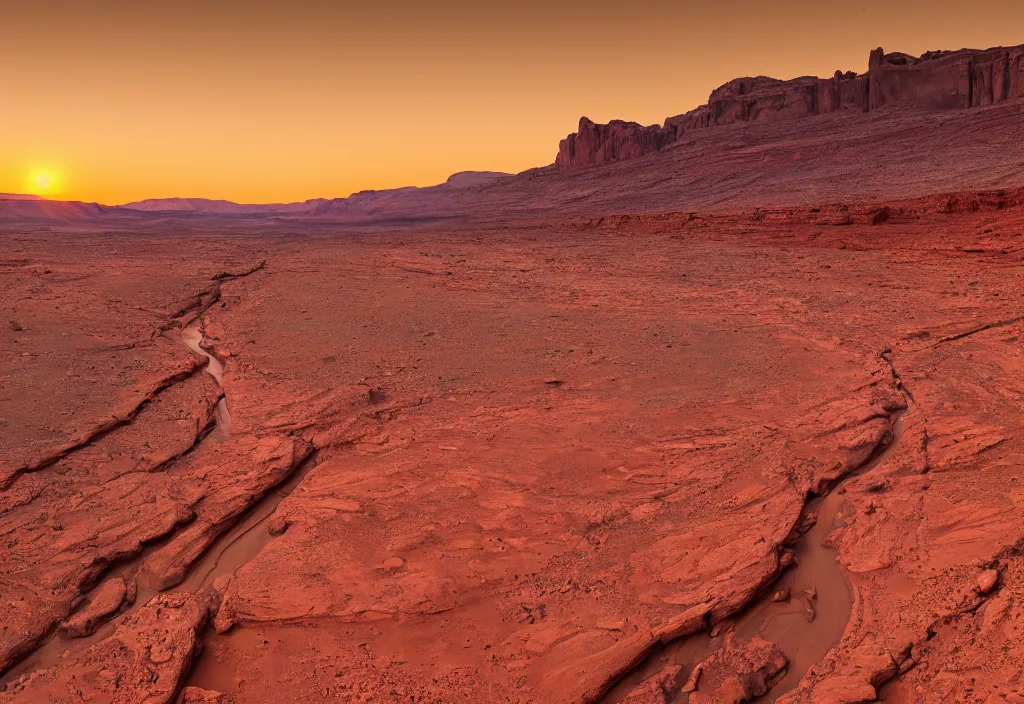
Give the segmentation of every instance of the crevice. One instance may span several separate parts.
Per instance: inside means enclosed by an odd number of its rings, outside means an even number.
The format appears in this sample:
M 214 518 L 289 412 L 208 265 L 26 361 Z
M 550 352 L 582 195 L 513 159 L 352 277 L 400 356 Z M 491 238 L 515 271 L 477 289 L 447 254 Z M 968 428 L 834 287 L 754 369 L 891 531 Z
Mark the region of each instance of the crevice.
M 941 338 L 932 344 L 925 347 L 924 349 L 932 349 L 942 344 L 963 339 L 988 330 L 1008 326 L 1024 320 L 1024 316 L 1017 316 L 1006 320 L 985 324 L 976 328 L 957 334 Z
M 212 277 L 212 280 L 217 281 L 233 280 L 235 279 L 244 278 L 265 268 L 267 260 L 261 260 L 258 264 L 248 270 L 239 273 L 223 272 L 217 274 Z
M 423 396 L 407 403 L 397 403 L 391 406 L 374 410 L 373 414 L 379 421 L 389 421 L 394 419 L 403 411 L 420 407 L 428 404 L 432 402 L 433 398 L 429 396 Z
M 121 479 L 126 476 L 134 474 L 148 474 L 158 472 L 164 469 L 168 466 L 189 455 L 197 449 L 202 443 L 216 428 L 216 417 L 212 412 L 204 425 L 198 428 L 193 441 L 187 448 L 151 466 L 141 469 L 133 469 L 111 477 L 96 486 L 102 486 Z M 218 399 L 223 398 L 222 394 Z
M 632 690 L 658 671 L 648 672 L 652 664 L 669 649 L 692 646 L 692 653 L 688 660 L 695 660 L 694 667 L 708 658 L 722 645 L 709 634 L 719 630 L 726 631 L 735 630 L 744 620 L 772 602 L 777 589 L 796 567 L 791 567 L 794 548 L 800 549 L 800 541 L 806 541 L 813 525 L 825 517 L 818 515 L 823 502 L 838 491 L 849 480 L 872 470 L 894 451 L 902 434 L 902 417 L 914 408 L 913 398 L 890 360 L 891 350 L 887 348 L 879 356 L 890 368 L 894 383 L 905 399 L 904 407 L 888 414 L 890 429 L 865 460 L 842 475 L 806 493 L 804 504 L 787 538 L 775 548 L 778 570 L 774 576 L 751 590 L 749 598 L 728 611 L 712 615 L 713 608 L 709 608 L 709 616 L 704 620 L 703 628 L 664 642 L 655 638 L 636 658 L 631 667 L 610 677 L 587 701 L 591 703 L 612 704 L 622 701 Z M 785 691 L 774 686 L 754 701 L 763 704 L 771 702 L 796 687 L 806 672 L 800 673 Z M 836 647 L 843 635 L 840 631 L 832 648 Z
M 115 417 L 93 429 L 83 440 L 76 442 L 45 458 L 13 470 L 8 476 L 0 480 L 0 491 L 7 491 L 21 474 L 39 471 L 53 465 L 74 453 L 93 444 L 116 430 L 129 424 L 135 419 L 147 404 L 172 387 L 189 379 L 205 366 L 197 362 L 192 369 L 177 373 L 158 382 L 135 407 L 121 417 Z
M 260 531 L 274 514 L 279 504 L 300 485 L 308 473 L 322 462 L 321 449 L 310 443 L 310 450 L 296 465 L 294 471 L 269 490 L 233 522 L 233 526 L 224 532 L 207 547 L 202 556 L 190 569 L 187 577 L 181 584 L 167 591 L 173 592 L 182 590 L 196 592 L 206 588 L 214 587 L 221 576 L 232 575 L 258 556 L 266 546 L 287 529 L 287 523 L 282 524 L 276 531 L 269 525 L 265 531 Z M 182 686 L 186 686 L 195 675 L 200 658 L 211 650 L 211 641 L 219 636 L 212 615 L 197 637 L 201 643 L 199 652 L 182 676 Z
M 65 615 L 56 621 L 0 675 L 0 684 L 8 682 L 30 671 L 52 667 L 60 661 L 63 651 L 82 652 L 112 633 L 123 616 L 136 611 L 159 593 L 173 593 L 181 591 L 197 591 L 209 585 L 210 577 L 217 569 L 223 554 L 247 534 L 267 520 L 275 508 L 316 464 L 316 448 L 310 444 L 310 450 L 295 460 L 292 470 L 239 514 L 223 523 L 217 535 L 195 559 L 180 583 L 164 589 L 152 588 L 147 580 L 143 567 L 150 556 L 175 539 L 182 527 L 192 524 L 197 519 L 193 508 L 187 520 L 179 521 L 163 533 L 141 542 L 135 549 L 97 561 L 82 577 L 78 586 L 79 597 Z M 133 582 L 137 591 L 135 597 L 107 616 L 93 634 L 84 638 L 68 639 L 59 633 L 60 626 L 98 586 L 115 573 Z M 186 450 L 144 472 L 152 472 L 172 463 L 194 451 L 217 425 L 212 416 L 202 435 Z M 236 529 L 247 522 L 255 513 L 260 519 L 244 529 L 242 535 L 233 535 Z M 214 563 L 204 570 L 205 563 L 212 559 Z M 279 491 L 283 487 L 291 487 L 285 492 Z M 220 546 L 225 537 L 229 542 Z
M 191 297 L 191 302 L 187 305 L 180 308 L 173 312 L 168 316 L 169 320 L 161 326 L 161 331 L 165 331 L 175 327 L 180 327 L 182 319 L 200 315 L 208 310 L 220 299 L 220 288 L 218 284 Z
M 256 501 L 232 520 L 197 559 L 189 569 L 180 585 L 173 587 L 170 591 L 182 589 L 193 591 L 211 585 L 212 578 L 220 574 L 233 573 L 253 559 L 265 545 L 271 542 L 275 534 L 268 530 L 266 537 L 257 536 L 256 544 L 250 544 L 245 552 L 252 554 L 229 564 L 228 569 L 224 569 L 223 559 L 232 549 L 252 539 L 255 532 L 269 520 L 279 504 L 295 490 L 309 472 L 321 463 L 319 450 L 310 443 L 310 450 L 296 462 L 293 470 L 267 491 Z
M 0 477 L 0 491 L 7 491 L 21 474 L 35 472 L 53 465 L 76 451 L 89 446 L 113 431 L 130 423 L 148 403 L 169 388 L 188 379 L 205 365 L 198 364 L 191 369 L 175 374 L 162 380 L 152 388 L 138 404 L 122 417 L 115 417 L 93 429 L 83 440 L 74 443 L 40 460 L 13 470 L 6 477 Z M 175 327 L 181 327 L 181 318 L 188 316 L 199 317 L 219 300 L 221 295 L 221 287 L 224 282 L 244 278 L 265 268 L 266 260 L 261 260 L 259 264 L 243 272 L 238 273 L 220 272 L 211 279 L 217 283 L 213 287 L 193 296 L 193 302 L 172 314 L 169 320 L 153 336 Z M 129 349 L 141 343 L 134 342 L 116 346 L 110 349 Z
M 886 363 L 890 370 L 892 378 L 898 388 L 905 397 L 909 405 L 915 403 L 914 395 L 904 382 L 895 365 L 892 359 L 893 349 L 887 348 L 880 353 L 880 358 Z
M 262 260 L 259 264 L 243 272 L 237 273 L 221 272 L 210 278 L 214 285 L 195 294 L 189 300 L 189 304 L 182 307 L 169 315 L 169 321 L 160 330 L 165 331 L 173 327 L 180 326 L 183 319 L 201 316 L 220 300 L 222 295 L 222 285 L 227 282 L 244 278 L 264 269 L 266 265 L 266 260 Z
M 990 560 L 982 563 L 978 566 L 985 569 L 994 569 L 1000 572 L 999 580 L 992 590 L 986 593 L 973 590 L 951 611 L 935 619 L 928 624 L 922 637 L 905 648 L 900 658 L 893 658 L 898 666 L 898 672 L 878 683 L 879 701 L 884 701 L 883 688 L 891 685 L 916 666 L 919 662 L 913 657 L 914 652 L 939 635 L 939 629 L 968 614 L 975 614 L 982 604 L 997 593 L 1002 585 L 1002 573 L 1005 568 L 1004 561 L 1024 556 L 1024 537 L 1013 544 L 1003 548 Z
M 49 659 L 66 649 L 80 651 L 90 647 L 96 638 L 77 639 L 67 643 L 57 635 L 59 626 L 99 584 L 117 569 L 135 580 L 138 588 L 143 589 L 144 585 L 138 584 L 141 566 L 156 549 L 174 539 L 182 525 L 192 522 L 196 517 L 193 511 L 186 520 L 179 520 L 165 532 L 141 542 L 133 549 L 97 560 L 82 573 L 77 590 L 78 596 L 61 619 L 56 619 L 37 639 L 25 642 L 23 651 L 15 655 L 0 674 L 0 683 L 7 682 L 23 669 L 45 663 Z M 123 416 L 114 418 L 91 431 L 87 437 L 35 463 L 19 468 L 0 481 L 0 491 L 7 490 L 21 474 L 42 470 L 55 464 L 79 450 L 89 446 L 118 429 L 130 424 L 148 404 L 166 390 L 200 373 L 209 371 L 210 360 L 196 360 L 192 368 L 161 380 L 136 406 Z M 224 282 L 243 278 L 263 269 L 267 263 L 264 259 L 258 265 L 238 274 L 224 272 L 214 276 L 215 286 L 194 296 L 190 305 L 179 310 L 153 336 L 182 325 L 181 317 L 188 316 L 202 322 L 200 316 L 220 299 L 220 288 Z M 291 481 L 316 450 L 312 449 L 296 460 L 291 471 L 221 529 L 220 534 L 228 533 L 268 499 L 276 506 L 284 497 L 275 490 Z M 133 469 L 115 478 L 121 478 L 126 474 L 155 472 L 196 450 L 218 428 L 218 414 L 215 410 L 197 431 L 192 443 L 184 450 L 146 469 Z M 113 622 L 124 614 L 135 610 L 156 594 L 156 590 L 146 589 L 147 594 L 138 593 L 132 604 L 111 614 L 98 631 L 106 633 Z M 200 565 L 219 540 L 214 538 L 193 564 Z M 219 380 L 215 379 L 221 392 L 216 402 L 216 409 L 226 401 Z M 216 562 L 210 571 L 216 569 Z
M 144 600 L 138 597 L 126 598 L 122 606 L 107 616 L 89 637 L 69 639 L 61 635 L 60 626 L 84 604 L 107 578 L 119 573 L 127 581 L 134 581 L 142 564 L 150 552 L 169 542 L 183 525 L 188 525 L 195 517 L 191 515 L 174 523 L 164 532 L 140 541 L 135 548 L 93 561 L 86 572 L 82 574 L 77 586 L 78 596 L 71 604 L 64 616 L 51 623 L 48 628 L 18 653 L 11 657 L 5 669 L 0 670 L 0 688 L 23 675 L 37 670 L 51 668 L 60 661 L 62 653 L 68 650 L 75 652 L 83 651 L 112 633 L 121 616 L 135 610 L 143 604 Z

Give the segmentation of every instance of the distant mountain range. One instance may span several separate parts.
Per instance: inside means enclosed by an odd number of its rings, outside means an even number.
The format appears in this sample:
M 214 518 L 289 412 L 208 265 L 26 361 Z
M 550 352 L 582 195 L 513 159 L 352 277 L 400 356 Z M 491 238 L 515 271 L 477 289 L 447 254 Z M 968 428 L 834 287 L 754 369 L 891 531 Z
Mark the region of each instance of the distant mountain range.
M 225 200 L 215 200 L 200 198 L 170 198 L 150 199 L 124 204 L 119 208 L 149 212 L 204 213 L 229 215 L 304 214 L 322 214 L 334 204 L 351 199 L 364 200 L 387 194 L 407 193 L 413 191 L 448 190 L 473 187 L 513 175 L 508 173 L 487 171 L 465 171 L 451 175 L 444 184 L 425 188 L 415 187 L 407 187 L 377 191 L 362 191 L 346 198 L 331 199 L 317 198 L 302 202 L 279 204 L 241 204 Z

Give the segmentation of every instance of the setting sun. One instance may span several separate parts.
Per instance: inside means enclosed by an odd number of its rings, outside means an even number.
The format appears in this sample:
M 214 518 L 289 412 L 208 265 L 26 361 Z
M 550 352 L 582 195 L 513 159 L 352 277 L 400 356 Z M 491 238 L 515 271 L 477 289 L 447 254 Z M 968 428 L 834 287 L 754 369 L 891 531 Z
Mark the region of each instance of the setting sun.
M 25 188 L 28 193 L 35 195 L 53 195 L 59 191 L 59 180 L 56 172 L 53 169 L 43 168 L 32 170 L 27 179 Z

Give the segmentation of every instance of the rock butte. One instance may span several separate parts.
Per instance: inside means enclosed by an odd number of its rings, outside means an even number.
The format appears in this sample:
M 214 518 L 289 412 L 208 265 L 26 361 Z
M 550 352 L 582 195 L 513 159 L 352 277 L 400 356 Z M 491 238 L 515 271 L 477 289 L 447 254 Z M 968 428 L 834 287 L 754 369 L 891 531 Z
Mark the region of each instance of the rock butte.
M 1018 48 L 909 57 L 875 52 L 866 78 L 732 81 L 713 124 L 692 126 L 648 153 L 596 146 L 606 164 L 559 164 L 516 175 L 460 174 L 439 187 L 371 193 L 293 207 L 161 202 L 148 209 L 0 198 L 0 702 L 630 702 L 1024 702 L 1020 644 L 1024 626 L 1024 438 L 1021 409 L 1024 398 L 1024 184 Z M 614 124 L 593 132 L 618 141 L 624 127 Z M 822 91 L 846 105 L 823 111 Z
M 791 80 L 782 80 L 761 76 L 734 79 L 713 91 L 707 103 L 684 114 L 668 118 L 662 126 L 642 126 L 636 123 L 617 120 L 605 125 L 597 125 L 585 117 L 580 120 L 578 131 L 561 142 L 555 164 L 562 170 L 639 157 L 685 138 L 691 131 L 743 122 L 789 120 L 847 110 L 866 112 L 892 107 L 926 110 L 946 110 L 987 106 L 1024 97 L 1024 50 L 1023 46 L 985 50 L 935 51 L 916 57 L 901 53 L 886 53 L 880 48 L 871 51 L 867 74 L 836 71 L 832 78 L 803 77 Z

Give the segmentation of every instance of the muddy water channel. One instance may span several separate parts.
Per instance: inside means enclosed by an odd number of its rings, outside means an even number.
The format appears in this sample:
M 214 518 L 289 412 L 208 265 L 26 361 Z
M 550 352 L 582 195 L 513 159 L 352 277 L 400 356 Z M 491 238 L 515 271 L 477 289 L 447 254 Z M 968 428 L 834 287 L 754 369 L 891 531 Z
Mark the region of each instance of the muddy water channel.
M 222 387 L 223 371 L 223 364 L 215 357 L 202 347 L 203 338 L 201 321 L 197 318 L 182 330 L 181 337 L 183 343 L 191 350 L 207 358 L 206 372 L 214 378 L 218 385 Z M 226 398 L 222 396 L 217 405 L 215 411 L 216 427 L 213 432 L 216 439 L 221 440 L 226 439 L 230 432 L 231 420 L 227 405 Z
M 822 543 L 840 522 L 838 512 L 843 500 L 841 494 L 834 492 L 826 496 L 817 506 L 818 518 L 809 531 L 802 536 L 796 546 L 796 567 L 786 572 L 765 600 L 744 614 L 735 625 L 738 638 L 745 640 L 757 635 L 778 645 L 787 657 L 788 665 L 786 673 L 760 701 L 772 702 L 784 693 L 796 687 L 811 665 L 821 660 L 839 641 L 851 616 L 853 599 L 834 551 Z M 788 590 L 790 597 L 788 601 L 775 601 L 775 595 Z
M 739 614 L 718 625 L 711 631 L 682 638 L 656 650 L 645 662 L 616 685 L 603 700 L 604 704 L 622 702 L 636 686 L 673 664 L 681 665 L 686 676 L 724 644 L 727 635 L 732 634 L 741 642 L 757 636 L 778 645 L 789 661 L 785 672 L 764 695 L 754 700 L 759 704 L 771 703 L 795 688 L 811 666 L 822 660 L 829 650 L 839 643 L 852 613 L 853 597 L 834 550 L 824 544 L 832 531 L 843 524 L 842 510 L 844 501 L 842 484 L 852 477 L 871 470 L 886 458 L 897 444 L 902 433 L 902 413 L 894 416 L 889 439 L 868 462 L 844 478 L 828 493 L 809 502 L 804 512 L 803 525 L 811 524 L 792 547 L 796 561 L 764 593 Z M 678 691 L 672 701 L 677 704 L 689 702 L 689 695 Z
M 267 521 L 280 502 L 298 486 L 306 475 L 317 463 L 317 453 L 313 452 L 301 462 L 292 474 L 239 517 L 237 523 L 218 537 L 192 567 L 181 584 L 165 590 L 161 593 L 194 592 L 213 585 L 217 577 L 234 572 L 258 554 L 273 538 L 267 528 Z M 169 535 L 144 547 L 141 553 L 131 559 L 111 566 L 91 591 L 84 594 L 86 602 L 91 601 L 108 580 L 120 577 L 130 586 L 124 607 L 113 615 L 88 637 L 72 638 L 62 633 L 55 633 L 28 656 L 0 677 L 0 684 L 14 680 L 24 674 L 59 666 L 66 658 L 80 653 L 112 635 L 125 615 L 132 613 L 161 592 L 152 586 L 143 566 L 151 552 L 174 537 Z M 220 385 L 223 375 L 223 364 L 202 347 L 203 340 L 200 322 L 198 318 L 181 331 L 181 340 L 188 348 L 208 359 L 206 370 Z M 230 417 L 225 399 L 221 398 L 215 412 L 216 428 L 200 442 L 221 442 L 229 437 Z

